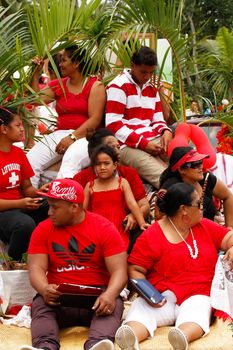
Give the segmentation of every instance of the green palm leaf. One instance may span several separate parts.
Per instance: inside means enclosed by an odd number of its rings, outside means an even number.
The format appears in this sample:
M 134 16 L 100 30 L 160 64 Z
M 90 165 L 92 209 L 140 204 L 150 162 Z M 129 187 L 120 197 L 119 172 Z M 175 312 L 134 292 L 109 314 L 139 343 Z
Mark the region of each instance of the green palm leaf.
M 30 35 L 28 30 L 27 21 L 24 11 L 19 11 L 13 14 L 7 15 L 7 10 L 9 9 L 0 8 L 0 43 L 1 47 L 0 56 L 0 81 L 8 80 L 13 73 L 19 68 L 23 66 L 25 62 L 22 60 L 22 56 L 27 56 L 32 48 L 30 45 Z M 20 57 L 17 55 L 17 48 L 20 44 L 21 48 Z
M 186 41 L 180 34 L 180 23 L 183 1 L 178 2 L 174 0 L 164 1 L 166 0 L 137 0 L 133 1 L 130 0 L 119 1 L 118 10 L 121 19 L 121 23 L 124 27 L 124 32 L 128 34 L 128 39 L 133 38 L 137 39 L 141 33 L 145 33 L 147 32 L 154 33 L 155 37 L 166 38 L 171 46 L 174 62 L 175 63 L 179 78 L 179 86 L 181 106 L 180 107 L 182 116 L 185 118 L 185 99 L 183 82 L 182 69 L 186 62 Z M 118 36 L 119 40 L 122 35 L 121 31 Z
M 120 0 L 114 3 L 102 3 L 101 0 L 82 1 L 78 8 L 75 0 L 69 0 L 69 7 L 66 0 L 33 0 L 32 5 L 27 8 L 27 12 L 19 11 L 7 19 L 5 24 L 6 32 L 0 25 L 0 40 L 4 43 L 5 51 L 0 54 L 0 77 L 3 77 L 5 82 L 9 79 L 14 83 L 14 96 L 17 96 L 17 89 L 20 90 L 20 94 L 13 103 L 19 104 L 23 92 L 28 86 L 33 69 L 31 58 L 36 55 L 42 58 L 50 57 L 55 53 L 67 45 L 67 40 L 76 40 L 80 46 L 87 49 L 88 73 L 97 73 L 103 66 L 110 72 L 114 66 L 109 59 L 113 53 L 117 54 L 124 65 L 129 65 L 131 54 L 140 37 L 145 37 L 147 32 L 153 33 L 155 38 L 159 37 L 166 38 L 169 42 L 172 49 L 174 62 L 177 68 L 179 79 L 179 87 L 181 98 L 181 114 L 185 116 L 185 104 L 182 72 L 182 68 L 186 61 L 186 41 L 180 35 L 180 23 L 183 1 L 167 0 Z M 13 80 L 12 75 L 15 70 L 20 70 L 20 83 Z M 31 69 L 26 75 L 22 69 L 25 65 L 29 65 Z M 126 44 L 121 41 L 127 33 Z M 11 57 L 7 65 L 3 63 L 7 58 Z M 27 96 L 27 100 L 33 99 L 32 95 Z M 3 83 L 4 88 L 7 92 L 7 84 Z M 21 23 L 18 28 L 15 23 Z
M 200 42 L 199 47 L 200 50 L 199 63 L 202 67 L 201 74 L 203 79 L 207 79 L 210 85 L 219 97 L 220 99 L 225 98 L 231 99 L 233 95 L 232 89 L 233 75 L 233 33 L 228 30 L 228 29 L 224 27 L 219 29 L 215 40 L 209 40 L 207 39 Z

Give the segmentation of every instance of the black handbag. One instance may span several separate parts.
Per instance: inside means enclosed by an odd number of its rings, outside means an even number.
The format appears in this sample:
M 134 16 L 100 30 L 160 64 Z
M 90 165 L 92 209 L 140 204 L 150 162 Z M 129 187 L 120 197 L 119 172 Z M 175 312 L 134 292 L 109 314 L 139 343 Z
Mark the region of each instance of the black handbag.
M 160 303 L 164 300 L 165 300 L 164 296 L 152 285 L 149 281 L 145 279 L 141 279 L 131 278 L 130 281 L 133 287 L 141 297 L 142 297 L 152 306 L 154 306 Z

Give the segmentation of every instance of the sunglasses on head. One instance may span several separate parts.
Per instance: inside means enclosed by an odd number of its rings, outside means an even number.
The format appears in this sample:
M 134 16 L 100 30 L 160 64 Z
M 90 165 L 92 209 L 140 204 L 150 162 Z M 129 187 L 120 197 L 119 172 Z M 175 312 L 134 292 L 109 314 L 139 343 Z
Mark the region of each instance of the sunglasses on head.
M 186 163 L 181 167 L 186 168 L 190 168 L 194 169 L 198 168 L 203 164 L 203 160 L 198 160 L 200 161 L 188 162 Z

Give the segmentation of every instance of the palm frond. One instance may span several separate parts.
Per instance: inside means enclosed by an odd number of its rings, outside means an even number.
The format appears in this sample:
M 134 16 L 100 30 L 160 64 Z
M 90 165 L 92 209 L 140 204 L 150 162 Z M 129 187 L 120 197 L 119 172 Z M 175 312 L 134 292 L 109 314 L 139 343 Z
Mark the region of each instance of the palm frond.
M 170 0 L 120 0 L 116 2 L 110 2 L 103 3 L 99 0 L 82 0 L 78 8 L 75 0 L 70 0 L 67 7 L 67 0 L 34 0 L 25 13 L 22 9 L 6 19 L 5 26 L 7 30 L 6 32 L 0 23 L 0 39 L 4 50 L 0 54 L 0 78 L 4 77 L 4 82 L 10 80 L 13 87 L 12 91 L 15 99 L 12 103 L 18 105 L 23 97 L 23 90 L 28 89 L 29 83 L 33 69 L 31 58 L 36 55 L 43 59 L 49 57 L 53 66 L 52 56 L 62 48 L 66 46 L 68 41 L 75 41 L 82 47 L 86 49 L 87 55 L 86 60 L 88 66 L 86 70 L 90 74 L 96 73 L 104 67 L 110 72 L 114 65 L 109 58 L 113 55 L 117 55 L 124 66 L 129 66 L 130 58 L 139 40 L 143 40 L 149 31 L 155 38 L 159 37 L 167 39 L 172 50 L 174 62 L 178 72 L 179 80 L 179 87 L 181 98 L 181 112 L 185 117 L 185 103 L 182 68 L 186 62 L 186 40 L 180 36 L 180 28 L 182 8 L 184 1 Z M 18 69 L 20 74 L 20 82 L 13 80 L 12 75 Z M 4 83 L 1 87 L 2 97 L 6 95 L 8 85 Z M 31 66 L 29 71 L 26 75 L 22 69 L 26 65 Z M 39 96 L 33 94 L 25 99 L 30 101 Z M 1 63 L 8 60 L 7 64 Z M 20 24 L 18 29 L 16 23 Z M 162 74 L 162 65 L 160 75 Z
M 145 27 L 148 32 L 152 33 L 156 36 L 167 39 L 170 45 L 174 61 L 179 77 L 179 85 L 181 106 L 180 107 L 182 116 L 185 118 L 185 98 L 183 81 L 182 70 L 186 62 L 186 43 L 187 39 L 184 39 L 180 34 L 180 21 L 183 1 L 178 2 L 175 0 L 156 0 L 158 1 L 150 0 L 136 0 L 132 2 L 131 0 L 125 0 L 120 2 L 119 8 L 119 12 L 121 19 L 125 24 L 125 32 L 128 33 L 128 37 L 135 36 L 135 33 L 139 34 L 141 30 L 141 26 Z
M 204 40 L 199 43 L 199 48 L 200 52 L 199 59 L 198 63 L 202 66 L 201 73 L 202 78 L 208 80 L 209 85 L 210 85 L 219 97 L 219 99 L 226 98 L 231 99 L 233 95 L 232 89 L 233 73 L 233 63 L 232 59 L 233 55 L 233 32 L 231 32 L 225 27 L 219 29 L 215 40 Z
M 30 35 L 28 29 L 27 23 L 27 19 L 24 12 L 21 10 L 13 14 L 7 15 L 7 9 L 0 8 L 0 43 L 1 47 L 0 56 L 0 81 L 4 81 L 8 80 L 13 73 L 17 70 L 25 65 L 25 60 L 21 57 L 27 57 L 29 53 L 32 48 L 30 44 Z M 21 45 L 21 52 L 20 50 L 21 58 L 17 54 L 17 45 Z

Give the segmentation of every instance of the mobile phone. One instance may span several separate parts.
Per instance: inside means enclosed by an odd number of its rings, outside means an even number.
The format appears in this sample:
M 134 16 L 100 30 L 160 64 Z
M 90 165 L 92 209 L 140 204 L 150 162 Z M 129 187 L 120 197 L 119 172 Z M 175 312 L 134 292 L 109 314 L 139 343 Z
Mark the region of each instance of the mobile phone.
M 166 299 L 164 297 L 149 281 L 145 279 L 141 279 L 131 278 L 130 281 L 133 286 L 140 296 L 142 296 L 149 304 L 153 306 L 159 303 Z
M 37 200 L 36 199 L 36 203 L 42 203 L 47 199 L 42 197 Z
M 127 219 L 126 219 L 122 221 L 122 225 L 124 229 L 126 228 L 127 224 Z

